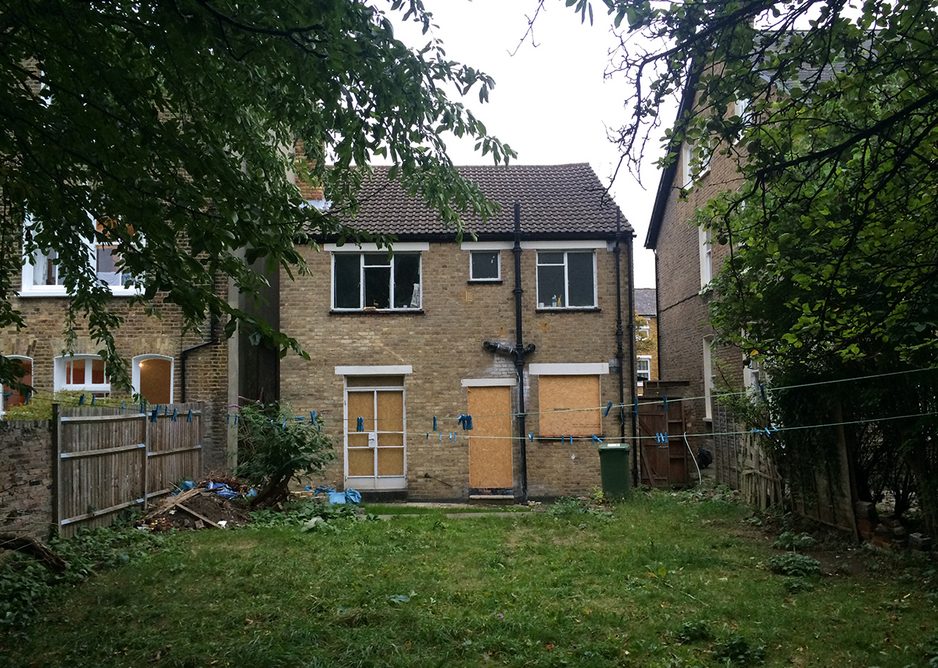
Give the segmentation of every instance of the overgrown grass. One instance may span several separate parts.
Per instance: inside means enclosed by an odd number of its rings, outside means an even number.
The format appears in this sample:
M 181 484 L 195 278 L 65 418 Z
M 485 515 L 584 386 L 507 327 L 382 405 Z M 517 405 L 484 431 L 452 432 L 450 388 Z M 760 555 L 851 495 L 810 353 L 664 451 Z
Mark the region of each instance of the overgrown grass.
M 879 558 L 885 570 L 870 576 L 809 576 L 811 588 L 791 587 L 792 577 L 770 572 L 771 542 L 742 521 L 748 510 L 719 500 L 688 501 L 680 496 L 635 493 L 630 501 L 614 507 L 610 515 L 569 511 L 446 520 L 437 514 L 378 522 L 334 518 L 331 531 L 302 531 L 298 526 L 179 534 L 171 538 L 173 549 L 97 576 L 45 609 L 36 624 L 0 638 L 0 652 L 8 666 L 307 666 L 742 666 L 879 666 L 883 668 L 927 665 L 936 645 L 936 605 L 922 588 L 927 567 L 892 570 L 897 565 Z

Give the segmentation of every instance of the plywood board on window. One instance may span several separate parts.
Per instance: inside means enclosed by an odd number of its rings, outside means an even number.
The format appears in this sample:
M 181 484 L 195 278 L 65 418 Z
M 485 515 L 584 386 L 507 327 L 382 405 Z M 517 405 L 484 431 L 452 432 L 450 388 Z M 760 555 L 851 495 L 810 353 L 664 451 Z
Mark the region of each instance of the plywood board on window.
M 378 419 L 377 430 L 380 432 L 398 432 L 403 433 L 404 429 L 403 418 L 403 391 L 377 391 L 377 415 Z
M 347 450 L 348 464 L 348 476 L 374 476 L 374 450 L 371 448 L 350 448 Z
M 469 458 L 471 488 L 509 488 L 513 486 L 512 465 L 512 452 L 511 387 L 469 387 L 469 414 L 473 416 L 473 429 L 470 433 Z
M 375 430 L 375 421 L 374 392 L 348 392 L 348 417 L 347 432 L 353 432 L 357 431 L 357 423 L 359 417 L 363 417 L 363 431 L 370 432 Z
M 385 447 L 379 447 L 377 452 L 378 476 L 404 476 L 404 451 L 403 447 L 393 447 L 389 448 Z
M 538 377 L 539 417 L 539 435 L 548 437 L 597 435 L 601 434 L 600 385 L 599 376 L 593 375 L 559 376 L 543 376 Z

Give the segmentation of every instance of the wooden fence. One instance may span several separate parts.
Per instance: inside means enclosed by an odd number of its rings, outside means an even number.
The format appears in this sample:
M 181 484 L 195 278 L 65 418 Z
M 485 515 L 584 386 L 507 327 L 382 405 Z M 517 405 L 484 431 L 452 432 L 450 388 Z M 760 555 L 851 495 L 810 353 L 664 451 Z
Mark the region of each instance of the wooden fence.
M 152 407 L 144 413 L 136 409 L 53 406 L 52 434 L 53 462 L 53 524 L 56 531 L 67 536 L 74 535 L 79 527 L 96 527 L 110 524 L 118 512 L 137 506 L 144 509 L 151 498 L 171 492 L 179 481 L 200 477 L 202 464 L 202 403 L 186 403 L 159 407 L 155 416 Z

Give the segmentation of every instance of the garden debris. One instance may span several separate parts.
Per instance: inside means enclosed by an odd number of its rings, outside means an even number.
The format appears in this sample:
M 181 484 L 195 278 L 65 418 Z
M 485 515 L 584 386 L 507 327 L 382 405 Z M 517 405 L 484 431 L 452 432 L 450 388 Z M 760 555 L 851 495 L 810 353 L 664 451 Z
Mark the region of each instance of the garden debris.
M 251 487 L 234 478 L 217 476 L 197 482 L 186 481 L 180 485 L 182 492 L 165 498 L 138 523 L 139 527 L 153 531 L 165 531 L 176 529 L 222 528 L 250 523 L 249 507 L 245 501 L 254 491 Z

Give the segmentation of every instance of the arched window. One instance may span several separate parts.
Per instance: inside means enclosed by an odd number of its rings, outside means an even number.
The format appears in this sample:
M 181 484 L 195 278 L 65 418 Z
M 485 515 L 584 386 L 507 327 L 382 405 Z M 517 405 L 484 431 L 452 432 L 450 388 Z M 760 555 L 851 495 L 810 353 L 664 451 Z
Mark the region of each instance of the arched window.
M 150 404 L 163 405 L 173 403 L 173 381 L 174 361 L 172 357 L 149 354 L 134 357 L 132 361 L 132 379 L 134 392 L 143 396 Z
M 4 413 L 7 409 L 25 403 L 26 399 L 25 394 L 8 385 L 4 384 L 2 388 L 2 409 L 0 409 L 0 414 Z M 21 378 L 21 382 L 26 385 L 32 385 L 32 368 L 33 360 L 28 357 L 13 355 L 7 357 L 19 363 L 23 374 Z

